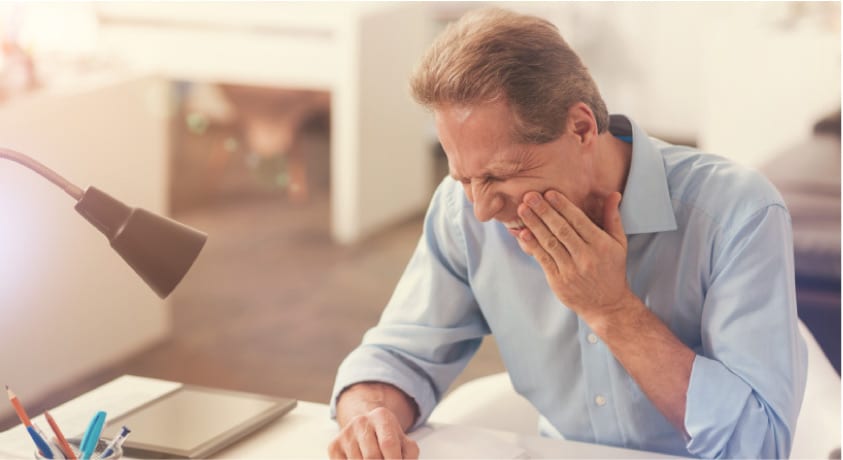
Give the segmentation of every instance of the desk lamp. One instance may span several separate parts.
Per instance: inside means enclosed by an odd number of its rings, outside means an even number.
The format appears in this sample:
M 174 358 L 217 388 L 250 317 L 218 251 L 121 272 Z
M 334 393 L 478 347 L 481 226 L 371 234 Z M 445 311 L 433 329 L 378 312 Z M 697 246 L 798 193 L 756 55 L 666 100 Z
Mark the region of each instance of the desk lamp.
M 153 290 L 162 299 L 167 297 L 182 279 L 194 262 L 205 243 L 207 235 L 168 218 L 160 216 L 139 208 L 131 208 L 95 187 L 90 187 L 84 191 L 39 162 L 19 152 L 0 147 L 0 157 L 17 162 L 39 174 L 61 188 L 77 201 L 75 209 L 107 237 L 111 246 Z

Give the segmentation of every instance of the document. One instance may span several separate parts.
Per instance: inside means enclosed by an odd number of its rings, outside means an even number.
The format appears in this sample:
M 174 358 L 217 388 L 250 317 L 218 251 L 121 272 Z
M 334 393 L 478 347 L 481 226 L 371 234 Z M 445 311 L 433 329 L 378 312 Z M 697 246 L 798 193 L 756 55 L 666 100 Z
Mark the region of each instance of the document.
M 426 426 L 415 431 L 409 436 L 418 442 L 420 450 L 420 459 L 452 459 L 456 458 L 465 459 L 524 459 L 529 458 L 528 452 L 512 440 L 496 432 L 481 428 L 461 425 L 440 425 L 434 429 Z

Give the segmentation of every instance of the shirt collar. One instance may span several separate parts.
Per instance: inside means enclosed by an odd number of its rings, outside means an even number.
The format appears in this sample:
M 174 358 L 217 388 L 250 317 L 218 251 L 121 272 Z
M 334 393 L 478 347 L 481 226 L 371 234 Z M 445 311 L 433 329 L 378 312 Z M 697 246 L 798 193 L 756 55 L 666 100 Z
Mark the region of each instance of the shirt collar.
M 631 127 L 632 137 L 632 157 L 620 209 L 623 226 L 627 235 L 677 230 L 677 225 L 669 192 L 664 163 L 661 153 L 644 131 L 628 118 L 622 115 L 611 115 L 610 129 L 614 133 L 618 127 L 622 131 Z

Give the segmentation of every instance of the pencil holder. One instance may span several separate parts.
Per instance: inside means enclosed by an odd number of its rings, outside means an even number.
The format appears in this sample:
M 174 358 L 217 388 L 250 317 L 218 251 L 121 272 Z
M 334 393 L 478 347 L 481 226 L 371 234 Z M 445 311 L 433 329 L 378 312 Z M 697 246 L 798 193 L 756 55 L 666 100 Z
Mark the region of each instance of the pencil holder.
M 104 440 L 99 440 L 93 453 L 90 458 L 90 460 L 98 460 L 103 452 L 106 448 L 109 440 Z M 117 446 L 109 456 L 101 458 L 103 460 L 114 460 L 122 458 L 123 454 L 122 446 Z M 77 458 L 81 458 L 81 454 L 79 448 L 79 442 L 69 441 L 69 443 Z M 34 454 L 36 460 L 46 460 L 46 457 L 42 456 L 40 452 L 37 449 Z M 61 460 L 65 458 L 61 456 L 53 460 Z M 58 451 L 57 447 L 54 448 Z

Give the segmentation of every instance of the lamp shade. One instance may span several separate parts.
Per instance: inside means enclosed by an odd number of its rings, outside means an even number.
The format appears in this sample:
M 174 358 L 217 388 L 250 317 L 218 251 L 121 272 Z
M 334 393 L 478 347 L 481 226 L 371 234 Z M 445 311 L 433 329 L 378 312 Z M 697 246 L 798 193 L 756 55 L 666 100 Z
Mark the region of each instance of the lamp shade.
M 207 239 L 207 235 L 166 217 L 160 216 L 139 208 L 132 208 L 94 187 L 89 187 L 75 206 L 76 210 L 107 237 L 111 246 L 153 290 L 160 298 L 166 298 L 179 283 L 197 258 Z

